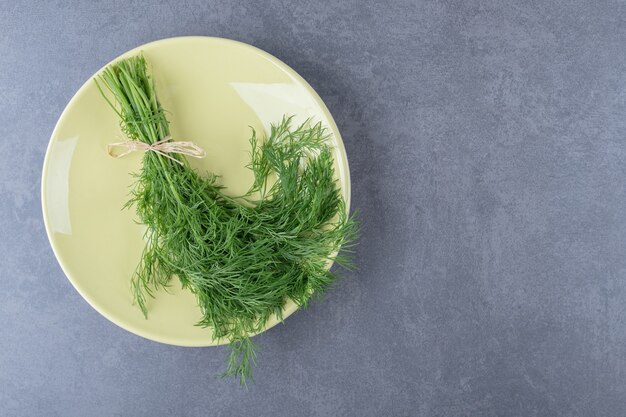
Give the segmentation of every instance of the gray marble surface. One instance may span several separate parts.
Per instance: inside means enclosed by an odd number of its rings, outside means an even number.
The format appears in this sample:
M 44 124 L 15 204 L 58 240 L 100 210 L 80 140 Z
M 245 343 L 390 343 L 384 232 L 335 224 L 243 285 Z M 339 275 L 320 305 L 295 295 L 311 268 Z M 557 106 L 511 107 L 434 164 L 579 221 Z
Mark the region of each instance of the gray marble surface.
M 407 1 L 233 1 L 80 2 L 0 1 L 0 368 L 0 416 L 10 416 L 625 416 L 626 404 L 626 7 L 624 2 L 499 1 L 457 2 Z M 226 348 L 182 348 L 157 344 L 125 332 L 97 314 L 72 288 L 55 260 L 45 235 L 40 206 L 40 174 L 48 138 L 65 104 L 88 77 L 115 55 L 145 42 L 178 35 L 212 35 L 242 40 L 266 50 L 291 65 L 315 87 L 330 109 L 343 135 L 351 165 L 354 207 L 360 211 L 362 238 L 356 254 L 359 271 L 348 275 L 328 297 L 256 339 L 262 347 L 255 385 L 243 390 L 233 381 L 214 378 L 222 370 Z

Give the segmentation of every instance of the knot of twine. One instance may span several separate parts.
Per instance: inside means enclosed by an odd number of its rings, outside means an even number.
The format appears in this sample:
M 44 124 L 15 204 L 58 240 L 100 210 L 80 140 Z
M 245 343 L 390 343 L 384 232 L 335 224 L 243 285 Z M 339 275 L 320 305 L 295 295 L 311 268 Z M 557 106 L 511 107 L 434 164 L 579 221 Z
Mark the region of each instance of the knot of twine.
M 148 152 L 151 151 L 170 159 L 181 165 L 184 163 L 168 154 L 179 154 L 197 158 L 205 158 L 206 152 L 194 143 L 187 141 L 171 141 L 172 137 L 169 135 L 152 144 L 150 144 L 137 140 L 128 140 L 121 142 L 112 143 L 107 146 L 107 153 L 114 158 L 121 158 L 133 152 L 138 151 Z M 113 151 L 115 147 L 127 148 L 124 152 L 117 154 Z

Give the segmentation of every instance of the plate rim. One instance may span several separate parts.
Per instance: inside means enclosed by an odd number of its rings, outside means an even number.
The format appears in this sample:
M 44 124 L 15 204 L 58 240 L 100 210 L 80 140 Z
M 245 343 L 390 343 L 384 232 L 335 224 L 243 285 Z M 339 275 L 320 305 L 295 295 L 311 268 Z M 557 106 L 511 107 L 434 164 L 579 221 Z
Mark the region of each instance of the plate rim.
M 190 41 L 216 41 L 241 47 L 261 56 L 278 66 L 301 84 L 319 106 L 329 123 L 329 127 L 334 133 L 339 154 L 343 156 L 344 180 L 342 191 L 346 197 L 346 209 L 349 214 L 351 195 L 351 184 L 349 164 L 344 144 L 340 133 L 335 121 L 323 100 L 308 82 L 298 73 L 283 61 L 271 54 L 257 47 L 244 42 L 228 38 L 209 36 L 180 36 L 159 39 L 139 45 L 117 56 L 100 68 L 83 83 L 64 107 L 51 133 L 46 150 L 42 167 L 40 195 L 42 214 L 47 237 L 55 257 L 65 276 L 82 298 L 96 311 L 102 316 L 119 327 L 133 334 L 152 341 L 169 345 L 185 347 L 200 347 L 217 346 L 227 344 L 229 340 L 207 338 L 207 342 L 201 342 L 147 332 L 133 325 L 113 317 L 97 305 L 96 301 L 83 291 L 69 272 L 69 268 L 54 241 L 48 219 L 48 209 L 46 199 L 47 183 L 46 178 L 48 173 L 51 148 L 56 141 L 57 133 L 69 109 L 80 96 L 84 94 L 92 80 L 109 65 L 138 52 L 147 47 L 153 48 L 163 44 Z M 294 303 L 286 304 L 283 310 L 283 320 L 271 323 L 258 333 L 253 333 L 251 337 L 258 335 L 274 327 L 279 323 L 283 323 L 291 315 L 301 308 Z

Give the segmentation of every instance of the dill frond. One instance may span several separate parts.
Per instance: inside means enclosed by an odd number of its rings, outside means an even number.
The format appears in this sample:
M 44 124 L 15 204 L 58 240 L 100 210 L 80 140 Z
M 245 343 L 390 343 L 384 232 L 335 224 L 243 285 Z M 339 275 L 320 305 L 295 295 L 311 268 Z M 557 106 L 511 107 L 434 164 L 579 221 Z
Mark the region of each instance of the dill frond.
M 135 208 L 139 221 L 147 226 L 145 248 L 131 281 L 131 289 L 136 302 L 147 318 L 148 310 L 147 301 L 156 289 L 167 285 L 173 276 L 177 276 L 182 285 L 194 293 L 203 316 L 197 325 L 211 328 L 215 339 L 228 338 L 231 350 L 224 376 L 235 376 L 243 384 L 250 379 L 257 352 L 250 336 L 263 330 L 272 314 L 279 316 L 288 299 L 305 308 L 312 294 L 321 295 L 337 278 L 327 267 L 331 261 L 348 268 L 352 266 L 345 250 L 357 239 L 357 225 L 354 217 L 349 216 L 334 177 L 332 150 L 328 144 L 329 133 L 320 123 L 312 125 L 308 122 L 292 128 L 292 118 L 286 117 L 271 128 L 270 134 L 261 141 L 252 130 L 249 168 L 255 177 L 248 194 L 237 198 L 228 197 L 217 183 L 215 175 L 200 176 L 181 155 L 170 155 L 183 163 L 179 164 L 153 152 L 146 152 L 127 206 Z M 121 128 L 128 138 L 151 144 L 169 135 L 169 125 L 158 99 L 143 56 L 135 56 L 118 62 L 106 68 L 96 80 L 100 92 L 120 117 Z

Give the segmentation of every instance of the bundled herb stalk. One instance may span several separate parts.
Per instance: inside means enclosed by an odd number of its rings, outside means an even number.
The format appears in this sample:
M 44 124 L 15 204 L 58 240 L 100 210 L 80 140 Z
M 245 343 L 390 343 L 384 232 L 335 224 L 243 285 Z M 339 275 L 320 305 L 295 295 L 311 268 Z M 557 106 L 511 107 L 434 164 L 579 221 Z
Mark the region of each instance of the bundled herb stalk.
M 225 338 L 230 341 L 231 351 L 224 375 L 237 376 L 243 384 L 250 377 L 255 358 L 255 348 L 250 336 L 263 330 L 272 313 L 279 318 L 286 301 L 290 299 L 304 307 L 313 294 L 321 294 L 336 278 L 328 268 L 330 260 L 349 267 L 349 260 L 337 253 L 342 245 L 345 249 L 356 238 L 356 223 L 348 214 L 334 177 L 332 152 L 327 143 L 328 135 L 322 126 L 305 124 L 292 128 L 290 117 L 273 126 L 266 140 L 259 140 L 253 130 L 251 140 L 251 161 L 248 167 L 254 173 L 254 182 L 246 195 L 236 198 L 228 196 L 212 174 L 202 176 L 190 167 L 185 157 L 174 153 L 144 152 L 142 167 L 127 205 L 135 208 L 140 222 L 147 226 L 145 250 L 130 283 L 134 297 L 141 310 L 147 315 L 147 299 L 158 287 L 167 286 L 173 276 L 195 294 L 202 313 L 202 319 L 197 325 L 212 328 L 214 339 Z M 118 62 L 106 68 L 96 81 L 101 92 L 121 119 L 121 126 L 128 139 L 152 145 L 169 137 L 169 126 L 142 56 L 135 56 Z M 114 97 L 110 101 L 102 86 Z

